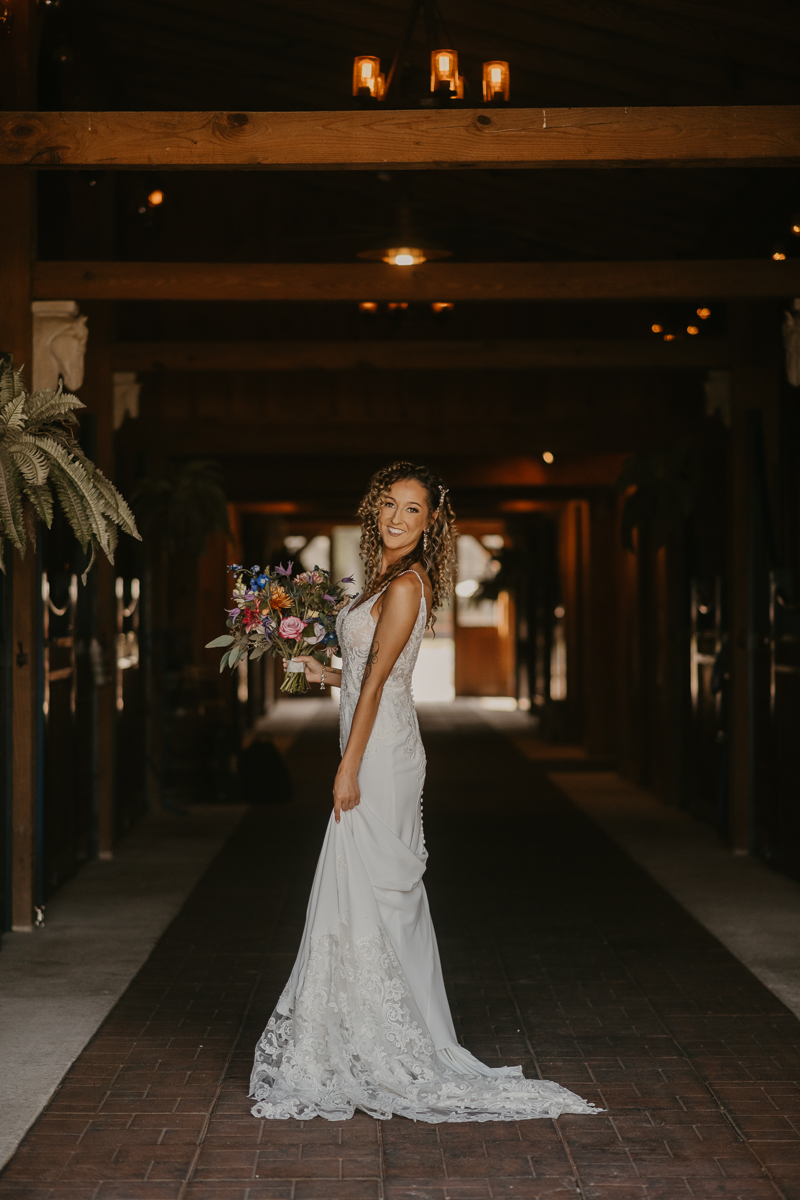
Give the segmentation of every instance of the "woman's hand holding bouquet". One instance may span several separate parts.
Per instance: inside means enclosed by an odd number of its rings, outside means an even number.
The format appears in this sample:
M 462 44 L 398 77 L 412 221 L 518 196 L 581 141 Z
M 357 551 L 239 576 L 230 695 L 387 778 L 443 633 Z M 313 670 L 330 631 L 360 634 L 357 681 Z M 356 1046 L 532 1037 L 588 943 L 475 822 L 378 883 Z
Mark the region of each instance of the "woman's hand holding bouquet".
M 351 599 L 344 586 L 353 582 L 352 576 L 332 584 L 329 572 L 318 568 L 292 575 L 293 562 L 263 570 L 257 565 L 249 570 L 239 565 L 229 567 L 235 576 L 232 600 L 234 607 L 228 610 L 227 626 L 230 631 L 207 644 L 207 648 L 224 647 L 220 668 L 236 666 L 238 662 L 247 658 L 252 661 L 267 653 L 285 659 L 286 675 L 280 690 L 284 692 L 303 693 L 309 690 L 306 676 L 315 677 L 309 661 L 319 662 L 321 677 L 322 655 L 329 659 L 337 652 L 336 617 Z

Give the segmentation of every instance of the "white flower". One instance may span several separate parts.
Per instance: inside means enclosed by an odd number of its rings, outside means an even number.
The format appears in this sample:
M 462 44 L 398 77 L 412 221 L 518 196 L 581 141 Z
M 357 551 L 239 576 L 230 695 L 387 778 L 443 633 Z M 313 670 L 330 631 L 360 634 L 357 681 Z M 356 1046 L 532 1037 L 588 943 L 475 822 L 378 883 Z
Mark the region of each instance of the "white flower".
M 310 637 L 306 634 L 304 639 L 308 645 L 317 645 L 325 636 L 325 629 L 318 621 L 314 626 L 315 637 Z

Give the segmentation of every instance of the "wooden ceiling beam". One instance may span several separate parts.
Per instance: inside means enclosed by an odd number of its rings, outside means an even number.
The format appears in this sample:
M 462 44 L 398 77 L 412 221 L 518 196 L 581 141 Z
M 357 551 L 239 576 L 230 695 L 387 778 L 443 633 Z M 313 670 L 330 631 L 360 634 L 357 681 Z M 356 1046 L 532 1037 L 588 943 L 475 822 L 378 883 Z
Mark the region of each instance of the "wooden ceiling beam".
M 474 454 L 477 445 L 487 454 L 540 453 L 549 450 L 556 455 L 587 452 L 628 454 L 644 447 L 657 447 L 692 432 L 696 422 L 667 415 L 651 417 L 588 412 L 578 419 L 533 418 L 527 421 L 502 419 L 456 423 L 437 420 L 433 414 L 427 421 L 389 421 L 370 424 L 342 420 L 314 421 L 310 441 L 316 449 L 303 450 L 304 455 L 337 456 L 345 447 L 350 455 L 373 455 L 379 458 Z M 256 419 L 243 420 L 193 417 L 190 421 L 165 419 L 152 423 L 142 437 L 156 437 L 161 453 L 186 456 L 276 457 L 274 423 Z M 263 498 L 272 498 L 264 477 L 258 479 L 257 487 Z
M 249 263 L 37 262 L 34 268 L 33 299 L 203 301 L 556 301 L 674 299 L 709 300 L 800 296 L 800 260 L 764 260 L 495 263 L 425 263 L 418 267 L 400 268 L 380 263 L 313 264 Z
M 785 166 L 800 159 L 800 106 L 742 106 L 519 109 L 389 110 L 314 112 L 7 112 L 0 114 L 0 166 L 56 168 L 387 169 L 613 167 Z
M 115 370 L 142 372 L 161 371 L 246 371 L 351 370 L 365 367 L 392 370 L 513 370 L 567 368 L 697 369 L 727 366 L 730 355 L 725 339 L 690 337 L 666 343 L 655 335 L 652 339 L 600 340 L 417 341 L 283 342 L 169 343 L 117 343 L 112 351 Z

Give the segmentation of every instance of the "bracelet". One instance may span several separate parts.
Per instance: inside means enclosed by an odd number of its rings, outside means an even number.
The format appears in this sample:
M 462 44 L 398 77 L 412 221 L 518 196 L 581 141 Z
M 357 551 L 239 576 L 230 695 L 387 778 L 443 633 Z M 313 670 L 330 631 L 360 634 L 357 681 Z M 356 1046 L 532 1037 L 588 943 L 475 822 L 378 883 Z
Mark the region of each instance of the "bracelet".
M 324 692 L 325 690 L 325 675 L 327 667 L 325 664 L 322 668 L 321 679 L 321 691 Z

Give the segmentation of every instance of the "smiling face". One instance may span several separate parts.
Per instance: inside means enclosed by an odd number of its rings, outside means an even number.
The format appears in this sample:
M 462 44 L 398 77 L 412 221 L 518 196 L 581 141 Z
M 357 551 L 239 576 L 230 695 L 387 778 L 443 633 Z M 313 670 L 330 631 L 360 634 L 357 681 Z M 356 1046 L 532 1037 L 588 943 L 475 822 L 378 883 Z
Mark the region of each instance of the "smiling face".
M 430 513 L 426 489 L 414 478 L 395 481 L 381 501 L 378 518 L 379 529 L 384 548 L 384 567 L 413 550 L 430 522 Z

